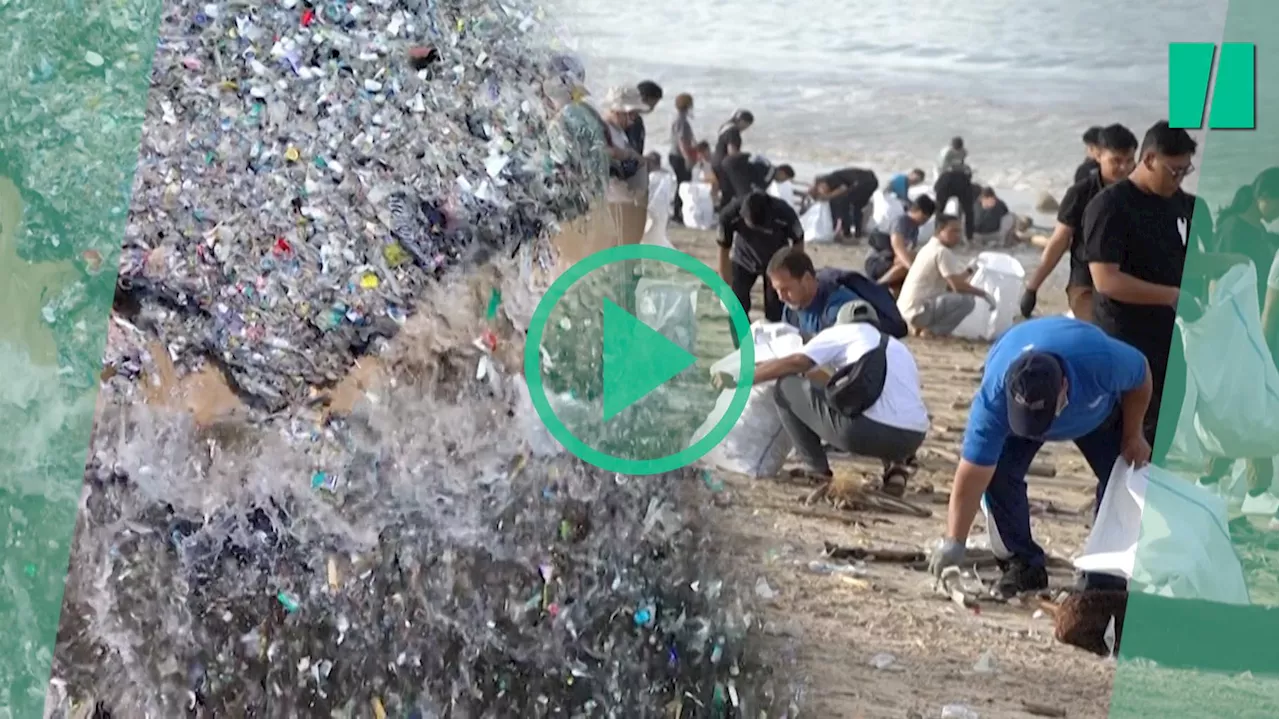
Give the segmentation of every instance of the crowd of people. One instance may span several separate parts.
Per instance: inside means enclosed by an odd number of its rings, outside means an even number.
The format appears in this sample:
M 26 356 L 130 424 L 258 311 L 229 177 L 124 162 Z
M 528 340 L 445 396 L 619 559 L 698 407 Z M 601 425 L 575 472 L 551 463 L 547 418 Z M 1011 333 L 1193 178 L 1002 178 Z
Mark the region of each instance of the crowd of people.
M 1280 215 L 1276 167 L 1263 171 L 1214 219 L 1203 201 L 1180 188 L 1192 171 L 1198 143 L 1185 131 L 1162 121 L 1151 126 L 1140 140 L 1121 124 L 1092 128 L 1084 136 L 1087 156 L 1060 205 L 1054 231 L 1019 303 L 1024 320 L 996 340 L 989 351 L 966 426 L 942 538 L 929 561 L 935 575 L 962 562 L 971 525 L 985 499 L 992 545 L 1004 571 L 996 589 L 1005 596 L 1047 588 L 1044 553 L 1031 536 L 1025 474 L 1044 442 L 1073 441 L 1096 476 L 1099 502 L 1118 459 L 1135 466 L 1166 460 L 1173 432 L 1156 433 L 1161 404 L 1182 405 L 1182 381 L 1167 381 L 1187 371 L 1175 317 L 1178 308 L 1193 319 L 1206 301 L 1209 283 L 1236 265 L 1251 264 L 1258 274 L 1258 307 L 1274 364 L 1277 360 L 1277 236 L 1265 227 Z M 690 124 L 694 98 L 684 93 L 677 98 L 667 161 L 680 181 L 710 181 L 717 186 L 719 272 L 748 313 L 754 285 L 762 281 L 766 320 L 794 324 L 806 341 L 801 352 L 757 365 L 754 383 L 773 383 L 780 417 L 804 466 L 794 473 L 822 482 L 831 478 L 827 446 L 883 462 L 883 491 L 901 496 L 930 425 L 915 359 L 903 339 L 908 334 L 947 336 L 980 303 L 994 300 L 970 281 L 975 270 L 955 250 L 963 241 L 1010 231 L 1011 213 L 994 191 L 974 185 L 964 141 L 955 137 L 938 155 L 933 197 L 912 189 L 926 181 L 919 168 L 896 176 L 882 189 L 874 173 L 854 166 L 819 175 L 805 192 L 810 201 L 826 202 L 844 235 L 865 238 L 870 249 L 862 274 L 834 268 L 818 269 L 805 251 L 805 231 L 791 198 L 768 195 L 769 184 L 795 178 L 791 166 L 771 164 L 744 151 L 744 135 L 755 123 L 751 111 L 739 110 L 720 128 L 714 143 L 698 142 Z M 662 101 L 662 88 L 647 82 L 609 93 L 606 117 L 617 129 L 615 158 L 640 160 L 645 156 L 643 117 Z M 1070 258 L 1066 295 L 1071 315 L 1033 318 L 1039 293 L 1064 254 Z M 1249 493 L 1264 493 L 1271 487 L 1273 458 L 1219 457 L 1206 470 L 1203 483 L 1220 480 L 1236 459 L 1249 459 Z M 902 203 L 903 211 L 886 227 L 867 228 L 862 214 L 877 191 Z M 1082 589 L 1123 587 L 1114 576 L 1081 576 Z M 712 378 L 722 389 L 735 383 L 728 374 Z M 958 200 L 959 213 L 945 212 L 951 199 Z

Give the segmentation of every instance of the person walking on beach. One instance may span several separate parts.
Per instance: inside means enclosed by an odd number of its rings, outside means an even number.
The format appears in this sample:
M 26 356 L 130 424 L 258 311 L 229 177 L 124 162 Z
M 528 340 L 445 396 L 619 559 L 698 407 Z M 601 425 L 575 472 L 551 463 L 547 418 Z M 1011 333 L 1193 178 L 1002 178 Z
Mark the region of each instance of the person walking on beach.
M 1086 152 L 1086 157 L 1077 168 L 1074 175 L 1073 184 L 1079 183 L 1100 169 L 1100 160 L 1099 156 L 1102 148 L 1101 135 L 1103 128 L 1099 126 L 1094 126 L 1087 129 L 1081 138 Z
M 720 207 L 724 207 L 732 201 L 733 197 L 731 184 L 723 173 L 723 165 L 728 158 L 738 155 L 742 152 L 742 133 L 754 124 L 754 116 L 749 110 L 737 110 L 730 120 L 719 129 L 712 157 L 712 167 L 716 174 L 720 192 Z M 729 193 L 726 197 L 726 189 Z
M 944 214 L 937 217 L 935 235 L 925 243 L 916 256 L 903 282 L 897 303 L 901 315 L 918 335 L 941 337 L 949 336 L 974 309 L 978 300 L 982 300 L 994 307 L 996 302 L 988 293 L 970 284 L 972 270 L 953 250 L 961 242 L 961 228 L 959 218 Z
M 680 93 L 675 99 L 676 114 L 670 129 L 670 145 L 668 160 L 678 186 L 682 183 L 693 181 L 692 169 L 698 160 L 697 142 L 692 128 L 691 121 L 694 105 L 693 97 L 687 93 Z M 678 218 L 682 217 L 682 202 L 678 191 L 673 201 L 673 217 Z
M 630 146 L 642 155 L 645 153 L 646 131 L 643 115 L 651 113 L 663 98 L 663 91 L 661 87 L 652 81 L 647 80 L 639 83 L 636 88 L 643 106 L 641 110 L 632 114 L 629 123 L 625 129 Z
M 788 247 L 803 248 L 804 234 L 798 215 L 785 200 L 771 197 L 761 190 L 755 190 L 730 202 L 720 213 L 718 269 L 723 280 L 729 285 L 746 313 L 751 311 L 751 293 L 758 279 L 763 280 L 764 314 L 769 322 L 780 322 L 783 315 L 783 305 L 767 274 L 768 264 L 777 252 Z M 736 328 L 730 320 L 731 337 L 735 348 L 740 346 Z
M 944 538 L 931 554 L 929 568 L 936 577 L 963 561 L 970 528 L 985 499 L 991 547 L 1003 570 L 995 592 L 1006 598 L 1048 587 L 1044 550 L 1032 538 L 1026 481 L 1027 470 L 1046 441 L 1074 441 L 1097 480 L 1095 515 L 1118 457 L 1138 468 L 1148 463 L 1152 452 L 1142 428 L 1153 390 L 1152 372 L 1140 351 L 1086 323 L 1063 316 L 1031 320 L 1014 326 L 992 346 L 985 361 L 981 383 L 971 405 L 950 497 Z M 1085 575 L 1084 584 L 1087 589 L 1124 588 L 1124 581 L 1101 575 Z
M 1039 290 L 1069 249 L 1069 272 L 1066 290 L 1069 308 L 1075 318 L 1088 322 L 1093 322 L 1094 290 L 1092 276 L 1084 255 L 1083 219 L 1086 207 L 1103 189 L 1128 176 L 1134 167 L 1134 159 L 1138 144 L 1136 136 L 1123 125 L 1113 124 L 1099 132 L 1096 138 L 1098 171 L 1087 175 L 1067 190 L 1060 205 L 1054 230 L 1042 253 L 1040 264 L 1028 280 L 1020 302 L 1021 315 L 1028 319 L 1036 307 Z
M 1185 391 L 1185 357 L 1182 337 L 1175 324 L 1176 310 L 1183 293 L 1184 267 L 1197 273 L 1188 289 L 1194 290 L 1236 261 L 1229 256 L 1201 255 L 1193 236 L 1192 219 L 1198 199 L 1180 190 L 1181 181 L 1194 170 L 1192 160 L 1198 145 L 1186 130 L 1171 128 L 1165 120 L 1153 125 L 1143 137 L 1136 168 L 1129 176 L 1105 188 L 1086 207 L 1083 218 L 1084 254 L 1095 289 L 1095 323 L 1110 335 L 1141 350 L 1150 366 L 1155 388 L 1145 422 L 1146 441 L 1154 445 L 1156 461 L 1163 464 L 1173 433 L 1167 432 L 1163 442 L 1156 444 L 1156 426 L 1162 401 L 1181 408 Z M 1194 314 L 1201 305 L 1193 290 L 1186 308 Z M 1188 252 L 1198 254 L 1198 260 L 1187 265 Z
M 835 324 L 807 341 L 800 353 L 756 364 L 753 384 L 776 383 L 774 396 L 782 423 L 805 467 L 795 475 L 829 483 L 833 477 L 824 443 L 854 455 L 879 459 L 884 467 L 881 479 L 885 493 L 903 496 L 914 458 L 924 439 L 931 423 L 923 400 L 917 363 L 906 345 L 882 332 L 873 306 L 864 300 L 854 300 L 839 308 Z M 850 381 L 840 393 L 828 392 L 828 378 L 844 372 Z M 734 387 L 733 376 L 721 373 L 713 378 L 713 384 L 721 389 Z
M 912 202 L 906 213 L 896 219 L 889 234 L 873 233 L 868 241 L 873 251 L 864 262 L 864 273 L 879 284 L 888 287 L 896 296 L 913 263 L 920 229 L 933 214 L 936 208 L 932 199 L 926 195 L 922 195 Z
M 936 208 L 938 214 L 944 213 L 951 199 L 955 198 L 960 206 L 958 212 L 964 216 L 965 238 L 972 241 L 974 235 L 973 204 L 975 200 L 972 182 L 972 171 L 967 162 L 967 154 L 962 137 L 954 137 L 948 147 L 941 151 L 937 165 L 937 178 L 935 182 Z
M 837 235 L 846 238 L 860 238 L 863 233 L 863 212 L 879 185 L 878 179 L 872 171 L 863 168 L 851 167 L 824 174 L 816 178 L 809 194 L 817 200 L 829 202 L 832 216 L 837 225 Z
M 917 186 L 923 183 L 925 179 L 925 172 L 921 169 L 913 169 L 906 173 L 900 173 L 893 176 L 888 183 L 888 191 L 906 206 L 910 201 L 910 188 Z

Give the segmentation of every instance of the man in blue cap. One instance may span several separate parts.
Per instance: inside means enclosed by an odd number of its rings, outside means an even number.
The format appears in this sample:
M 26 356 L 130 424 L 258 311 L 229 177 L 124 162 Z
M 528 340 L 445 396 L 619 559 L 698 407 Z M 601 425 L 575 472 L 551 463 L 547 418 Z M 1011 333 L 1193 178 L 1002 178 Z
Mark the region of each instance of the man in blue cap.
M 982 383 L 972 403 L 949 503 L 946 535 L 930 557 L 930 571 L 936 576 L 962 562 L 969 530 L 984 501 L 988 513 L 991 544 L 1004 572 L 995 589 L 1003 598 L 1047 588 L 1048 583 L 1044 551 L 1032 538 L 1025 476 L 1032 462 L 1045 441 L 1074 441 L 1097 478 L 1096 498 L 1099 503 L 1118 457 L 1137 467 L 1147 464 L 1152 452 L 1143 432 L 1143 422 L 1152 393 L 1152 374 L 1142 353 L 1090 324 L 1063 316 L 1029 320 L 1012 328 L 993 345 L 987 356 Z M 1117 581 L 1101 576 L 1085 576 L 1085 588 L 1115 587 Z

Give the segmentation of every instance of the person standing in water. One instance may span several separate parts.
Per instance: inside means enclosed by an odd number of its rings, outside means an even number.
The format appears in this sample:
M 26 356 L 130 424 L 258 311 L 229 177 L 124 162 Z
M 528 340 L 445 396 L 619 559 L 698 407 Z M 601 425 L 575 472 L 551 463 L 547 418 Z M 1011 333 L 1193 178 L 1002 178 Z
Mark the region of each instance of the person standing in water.
M 940 154 L 937 166 L 938 177 L 935 182 L 936 210 L 939 215 L 945 213 L 947 205 L 952 198 L 957 198 L 959 205 L 959 214 L 963 215 L 966 239 L 971 241 L 975 233 L 973 210 L 975 198 L 972 181 L 972 171 L 967 162 L 967 152 L 962 137 L 954 137 L 949 145 Z
M 1070 269 L 1066 289 L 1069 308 L 1076 318 L 1086 322 L 1093 322 L 1094 286 L 1089 266 L 1084 257 L 1083 219 L 1086 207 L 1106 187 L 1127 177 L 1134 167 L 1134 159 L 1138 144 L 1136 136 L 1123 125 L 1113 124 L 1103 129 L 1096 137 L 1098 171 L 1087 175 L 1067 190 L 1059 209 L 1054 230 L 1042 253 L 1040 265 L 1028 279 L 1020 304 L 1022 316 L 1029 319 L 1036 306 L 1039 290 L 1060 262 L 1062 257 L 1070 249 Z

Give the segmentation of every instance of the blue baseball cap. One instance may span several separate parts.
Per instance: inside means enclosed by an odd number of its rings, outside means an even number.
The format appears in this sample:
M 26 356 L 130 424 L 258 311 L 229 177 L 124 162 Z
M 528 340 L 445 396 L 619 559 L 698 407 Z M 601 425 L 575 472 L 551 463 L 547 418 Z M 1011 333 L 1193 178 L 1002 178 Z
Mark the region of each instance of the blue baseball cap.
M 1029 351 L 1016 358 L 1005 375 L 1005 388 L 1010 429 L 1015 435 L 1031 439 L 1040 439 L 1046 436 L 1057 415 L 1057 407 L 1064 376 L 1061 362 L 1051 354 L 1040 352 Z

